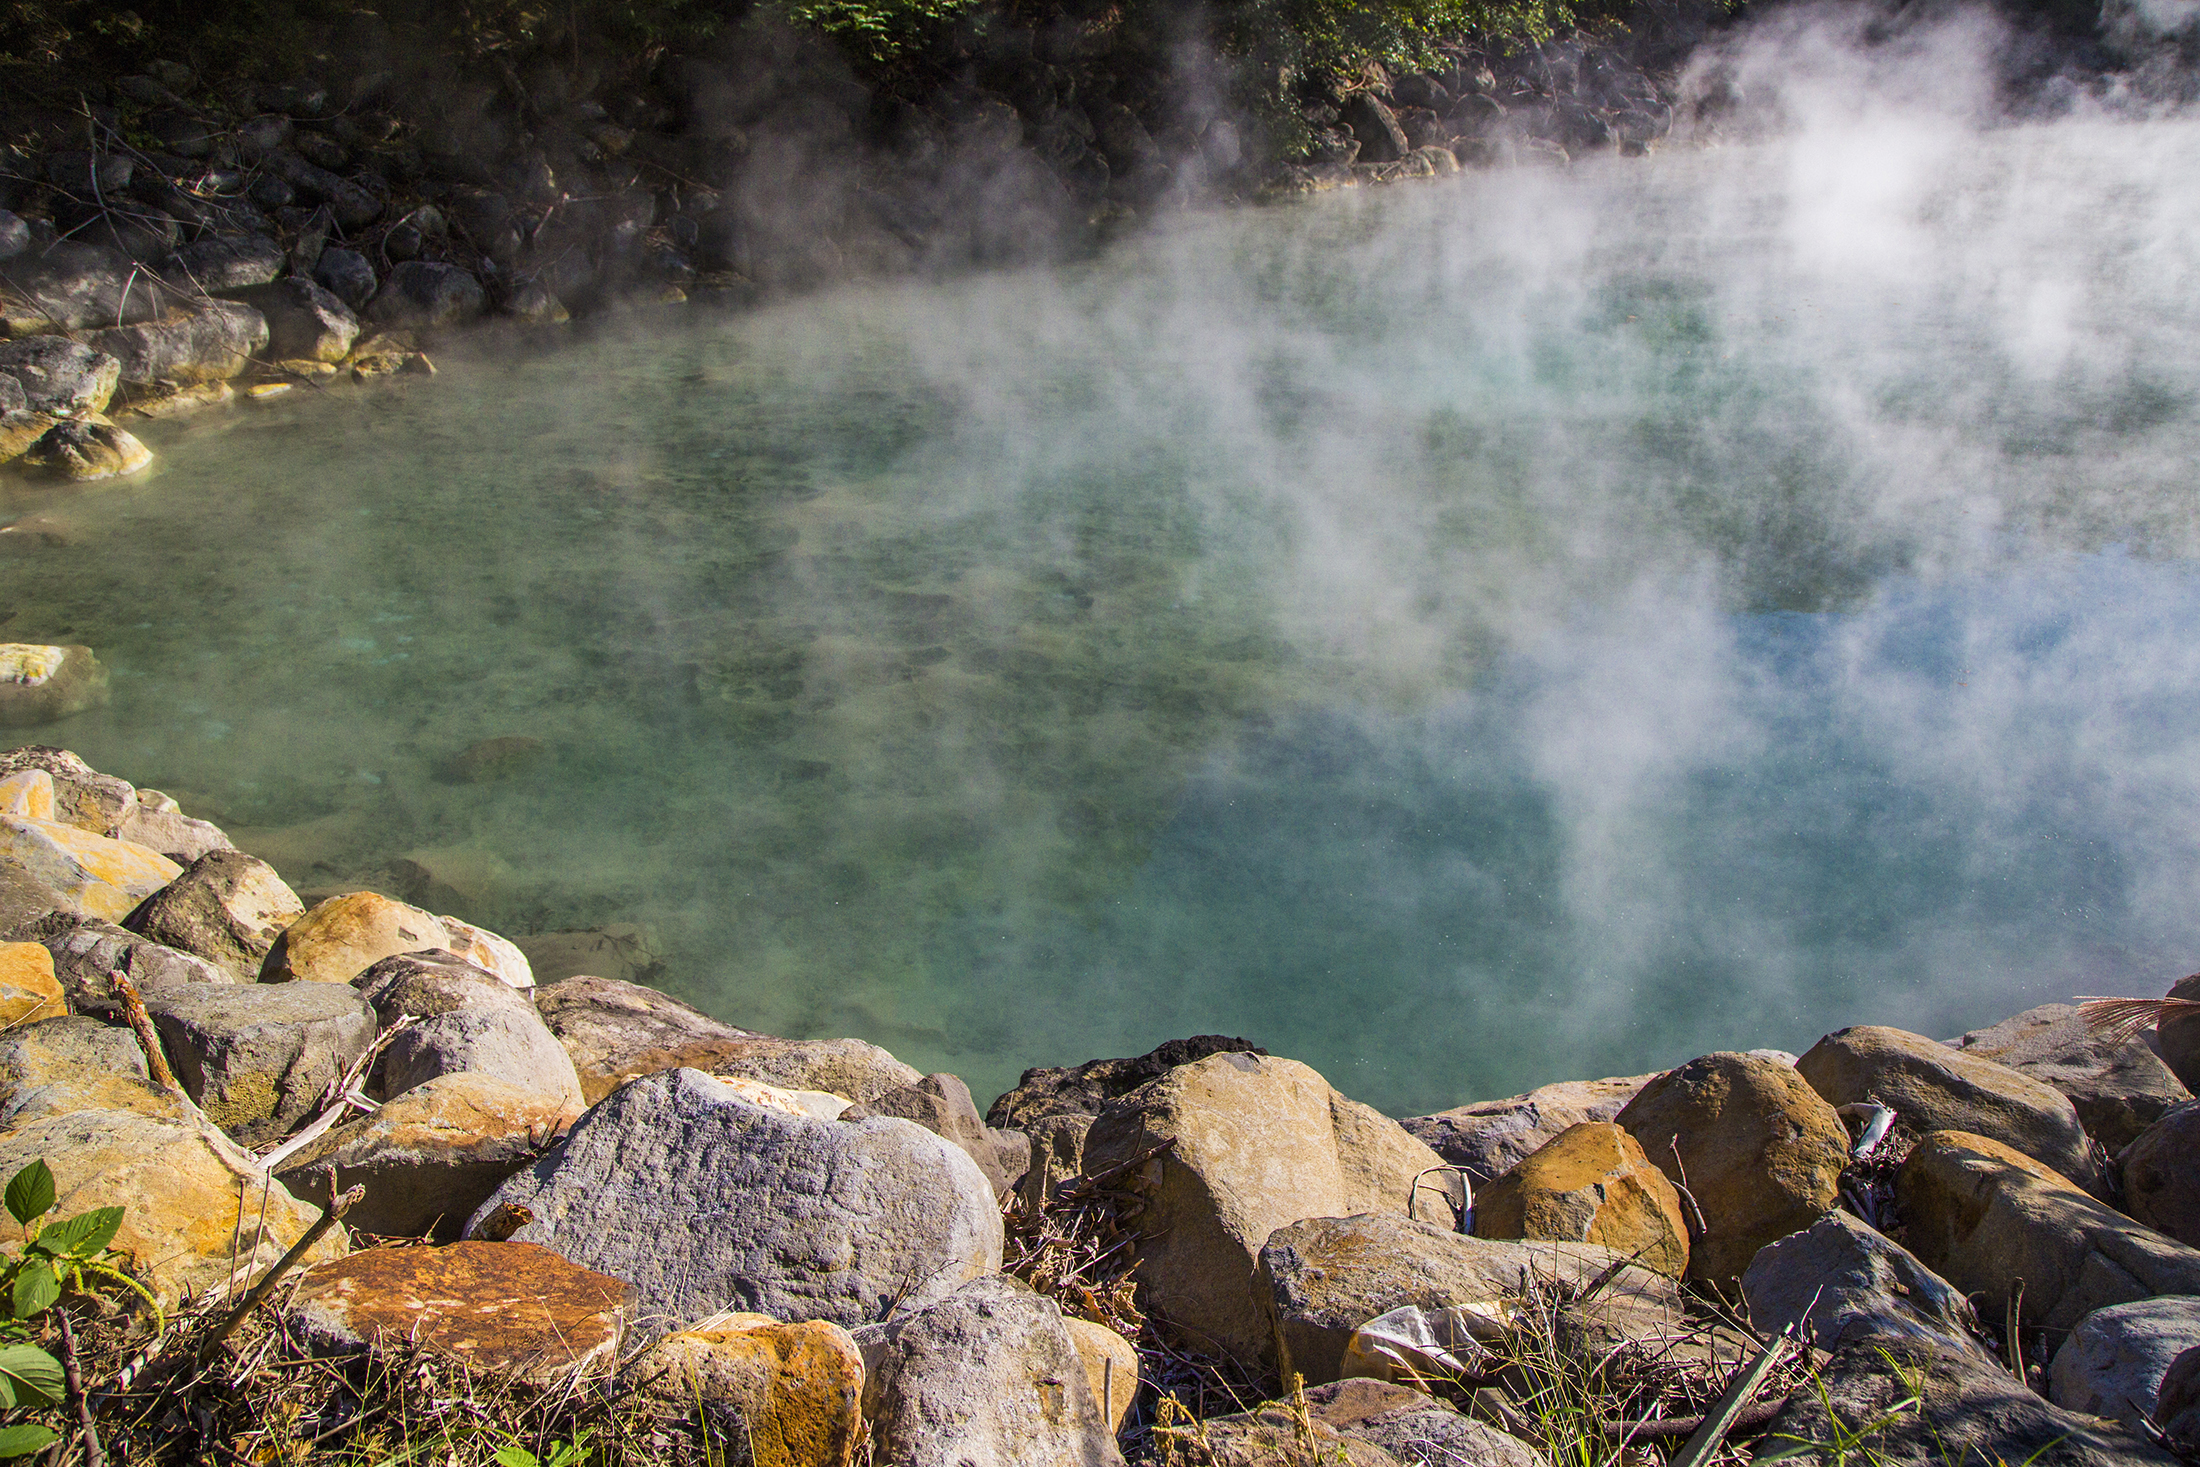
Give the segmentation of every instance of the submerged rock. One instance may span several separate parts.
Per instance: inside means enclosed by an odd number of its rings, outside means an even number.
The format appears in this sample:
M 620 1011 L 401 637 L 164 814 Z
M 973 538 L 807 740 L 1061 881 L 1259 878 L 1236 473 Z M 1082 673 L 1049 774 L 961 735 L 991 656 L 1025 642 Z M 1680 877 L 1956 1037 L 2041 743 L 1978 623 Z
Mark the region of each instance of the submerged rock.
M 152 453 L 133 435 L 98 414 L 60 420 L 32 445 L 23 457 L 26 463 L 45 468 L 71 482 L 87 483 L 128 476 L 152 465 Z

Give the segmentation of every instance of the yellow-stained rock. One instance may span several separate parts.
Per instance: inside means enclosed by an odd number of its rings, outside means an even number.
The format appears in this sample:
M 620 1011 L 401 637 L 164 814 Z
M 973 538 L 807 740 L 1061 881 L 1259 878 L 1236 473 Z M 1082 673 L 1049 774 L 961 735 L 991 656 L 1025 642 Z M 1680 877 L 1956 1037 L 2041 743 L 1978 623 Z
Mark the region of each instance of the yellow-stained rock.
M 37 942 L 0 942 L 0 1026 L 10 1027 L 67 1015 L 65 997 L 57 979 L 50 950 Z
M 56 819 L 55 790 L 51 774 L 41 769 L 21 770 L 0 780 L 0 815 L 50 821 Z
M 107 702 L 110 689 L 110 673 L 88 647 L 78 645 L 58 646 L 0 643 L 0 726 L 29 726 L 55 721 Z
M 1569 1128 L 1477 1195 L 1473 1228 L 1477 1237 L 1496 1239 L 1537 1239 L 1601 1244 L 1675 1279 L 1685 1276 L 1689 1254 L 1688 1233 L 1677 1188 L 1650 1161 L 1634 1138 L 1614 1123 L 1582 1123 Z
M 847 1467 L 863 1433 L 860 1409 L 864 1376 L 862 1354 L 847 1331 L 824 1321 L 786 1324 L 760 1314 L 735 1314 L 662 1340 L 633 1366 L 645 1398 L 666 1414 L 691 1417 L 700 1408 L 713 1431 L 734 1442 L 747 1442 L 755 1467 Z
M 449 933 L 451 941 L 450 951 L 499 978 L 514 989 L 531 989 L 536 985 L 532 970 L 526 957 L 514 943 L 495 933 L 446 915 L 441 919 Z
M 131 842 L 92 834 L 59 821 L 0 816 L 0 862 L 16 865 L 69 901 L 80 914 L 115 922 L 180 874 L 182 867 L 153 851 Z
M 445 924 L 431 913 L 371 892 L 357 892 L 327 899 L 309 910 L 274 941 L 260 972 L 261 981 L 304 981 L 348 983 L 381 959 L 405 953 L 450 947 L 453 938 Z
M 177 1096 L 148 1081 L 146 1060 L 130 1030 L 89 1017 L 65 1016 L 12 1027 L 0 1033 L 0 1130 L 11 1129 L 31 1121 L 87 1110 L 126 1111 L 187 1124 L 194 1120 L 187 1107 Z
M 129 1258 L 133 1269 L 168 1309 L 229 1279 L 234 1255 L 239 1273 L 254 1273 L 279 1259 L 319 1215 L 318 1209 L 297 1201 L 281 1183 L 247 1182 L 227 1167 L 198 1128 L 142 1115 L 109 1110 L 87 1110 L 30 1121 L 0 1135 L 0 1180 L 42 1158 L 55 1177 L 60 1217 L 107 1206 L 122 1206 L 125 1215 L 113 1246 Z M 310 1261 L 340 1258 L 348 1249 L 340 1227 L 323 1236 L 308 1256 Z
M 1086 1371 L 1093 1401 L 1101 1407 L 1110 1430 L 1118 1432 L 1139 1387 L 1141 1366 L 1135 1347 L 1119 1333 L 1104 1326 L 1065 1314 L 1062 1321 Z

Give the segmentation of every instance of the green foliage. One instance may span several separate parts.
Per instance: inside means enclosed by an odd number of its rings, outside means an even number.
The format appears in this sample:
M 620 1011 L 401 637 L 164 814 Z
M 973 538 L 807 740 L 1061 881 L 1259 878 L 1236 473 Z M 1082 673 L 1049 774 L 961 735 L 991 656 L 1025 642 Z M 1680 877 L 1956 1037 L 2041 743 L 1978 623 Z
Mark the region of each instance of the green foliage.
M 0 1459 L 8 1459 L 27 1455 L 40 1450 L 59 1439 L 59 1434 L 50 1428 L 37 1425 L 13 1425 L 0 1428 Z
M 792 24 L 817 31 L 835 42 L 852 60 L 885 66 L 930 43 L 948 24 L 978 9 L 988 0 L 775 0 L 776 11 Z
M 21 1251 L 0 1269 L 0 1341 L 0 1397 L 0 1408 L 12 1409 L 59 1404 L 64 1391 L 63 1367 L 49 1352 L 28 1341 L 32 1322 L 69 1293 L 92 1293 L 102 1286 L 118 1286 L 137 1293 L 159 1312 L 156 1300 L 125 1272 L 109 1249 L 125 1214 L 121 1207 L 102 1208 L 51 1222 L 43 1221 L 58 1201 L 55 1180 L 42 1159 L 19 1169 L 0 1196 L 10 1217 L 25 1231 Z M 45 1428 L 18 1426 L 0 1431 L 0 1459 L 36 1450 L 54 1438 L 33 1439 Z
M 539 1457 L 515 1440 L 497 1450 L 492 1460 L 500 1467 L 583 1467 L 590 1454 L 586 1444 L 587 1431 L 578 1431 L 571 1441 L 560 1440 L 551 1442 L 548 1457 Z

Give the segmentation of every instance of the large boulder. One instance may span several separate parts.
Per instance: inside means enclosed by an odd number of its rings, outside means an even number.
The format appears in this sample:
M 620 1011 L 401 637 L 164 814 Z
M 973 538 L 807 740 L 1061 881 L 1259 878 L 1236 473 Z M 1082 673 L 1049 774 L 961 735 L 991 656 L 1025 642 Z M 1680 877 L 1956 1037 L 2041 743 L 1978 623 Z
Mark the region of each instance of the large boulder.
M 1912 1136 L 1946 1130 L 1986 1136 L 2016 1149 L 2098 1195 L 2105 1183 L 2091 1143 L 2069 1098 L 2050 1086 L 1991 1060 L 1911 1033 L 1881 1026 L 1855 1026 L 1827 1035 L 1797 1062 L 1797 1070 L 1830 1105 L 1877 1104 L 1893 1109 L 1899 1126 Z
M 450 947 L 450 933 L 439 917 L 372 892 L 356 892 L 325 899 L 295 921 L 271 944 L 259 975 L 262 982 L 305 981 L 348 984 L 381 959 L 405 953 Z
M 1584 1123 L 1570 1128 L 1476 1195 L 1473 1234 L 1487 1239 L 1531 1239 L 1595 1243 L 1632 1257 L 1657 1271 L 1679 1279 L 1686 1274 L 1690 1237 L 1677 1190 L 1664 1174 L 1651 1164 L 1634 1138 L 1614 1123 Z
M 212 235 L 176 249 L 163 264 L 161 273 L 170 286 L 186 294 L 216 296 L 267 284 L 281 274 L 287 262 L 286 252 L 277 241 L 262 234 Z
M 288 1336 L 314 1353 L 353 1354 L 388 1348 L 403 1353 L 423 1348 L 493 1377 L 564 1386 L 582 1377 L 610 1374 L 627 1320 L 628 1289 L 621 1281 L 578 1267 L 549 1250 L 522 1243 L 469 1242 L 442 1247 L 367 1250 L 311 1269 L 285 1310 Z
M 314 1114 L 325 1091 L 363 1054 L 376 1035 L 375 1013 L 353 990 L 330 985 L 266 986 L 201 984 L 172 987 L 147 997 L 146 1004 L 179 1082 L 210 1119 L 241 1143 L 252 1147 L 277 1140 Z
M 1384 1210 L 1404 1215 L 1419 1172 L 1442 1166 L 1439 1158 L 1387 1121 L 1394 1138 L 1371 1157 L 1365 1113 L 1339 1109 L 1342 1100 L 1316 1071 L 1295 1061 L 1225 1051 L 1171 1069 L 1113 1104 L 1086 1135 L 1085 1165 L 1092 1173 L 1131 1163 L 1146 1152 L 1166 1147 L 1122 1180 L 1145 1200 L 1138 1254 L 1146 1307 L 1248 1364 L 1273 1353 L 1273 1332 L 1251 1285 L 1261 1248 L 1276 1229 L 1302 1218 Z M 1445 1191 L 1432 1188 L 1421 1201 L 1420 1215 L 1454 1223 Z
M 637 1285 L 642 1321 L 658 1329 L 676 1329 L 732 1307 L 790 1320 L 823 1319 L 851 1328 L 943 1297 L 968 1279 L 999 1270 L 1003 1238 L 1001 1220 L 985 1178 L 962 1150 L 910 1123 L 885 1117 L 849 1124 L 790 1116 L 749 1104 L 725 1083 L 685 1068 L 635 1080 L 589 1110 L 558 1149 L 506 1182 L 469 1223 L 469 1236 L 504 1230 Z
M 327 205 L 336 223 L 347 232 L 356 231 L 375 221 L 383 212 L 383 203 L 372 191 L 279 146 L 259 160 L 262 168 L 298 192 Z
M 1725 1286 L 1739 1278 L 1760 1247 L 1808 1227 L 1833 1206 L 1850 1141 L 1838 1114 L 1788 1065 L 1766 1056 L 1719 1052 L 1692 1061 L 1648 1083 L 1615 1118 L 1636 1139 L 1651 1162 L 1694 1197 L 1707 1231 L 1692 1243 L 1688 1278 Z
M 1401 1122 L 1404 1128 L 1452 1164 L 1465 1168 L 1477 1185 L 1497 1179 L 1571 1126 L 1612 1120 L 1656 1074 L 1558 1083 L 1505 1099 L 1477 1102 Z
M 1030 1123 L 1033 1129 L 1026 1136 L 1029 1151 L 1028 1169 L 1016 1187 L 1025 1207 L 1035 1210 L 1044 1206 L 1063 1185 L 1082 1175 L 1084 1142 L 1097 1117 L 1074 1113 L 1042 1117 Z
M 368 321 L 386 329 L 424 329 L 449 327 L 481 315 L 488 302 L 481 284 L 468 272 L 444 263 L 414 260 L 396 264 L 364 311 Z
M 1633 1297 L 1678 1320 L 1681 1294 L 1672 1278 L 1624 1261 L 1624 1256 L 1597 1245 L 1555 1242 L 1484 1240 L 1393 1215 L 1309 1218 L 1277 1229 L 1261 1250 L 1253 1286 L 1282 1372 L 1298 1371 L 1311 1384 L 1337 1379 L 1351 1338 L 1366 1322 L 1407 1306 L 1429 1311 L 1462 1310 L 1492 1333 L 1500 1330 L 1534 1281 L 1580 1285 L 1618 1266 L 1602 1295 Z
M 1998 1314 L 2022 1281 L 2024 1318 L 2051 1331 L 2066 1331 L 2096 1309 L 2161 1294 L 2200 1294 L 2200 1253 L 2114 1212 L 2050 1169 L 1997 1141 L 1959 1132 L 1935 1132 L 1922 1139 L 1896 1175 L 1896 1201 L 1905 1224 L 1907 1245 L 1927 1266 Z
M 0 727 L 33 726 L 55 721 L 106 703 L 110 689 L 110 674 L 88 647 L 74 644 L 0 644 Z M 38 440 L 42 444 L 65 425 L 58 425 Z
M 1827 1214 L 1809 1229 L 1772 1243 L 1759 1252 L 1740 1282 L 1753 1328 L 1766 1336 L 1802 1324 L 1804 1336 L 1828 1352 L 1863 1339 L 1910 1341 L 1980 1351 L 1972 1333 L 1976 1318 L 1969 1301 L 1911 1254 L 1858 1218 L 1839 1210 Z
M 2086 1316 L 2055 1351 L 2049 1375 L 2049 1398 L 2068 1410 L 2116 1420 L 2137 1432 L 2154 1415 L 2159 1393 L 2169 1368 L 2184 1351 L 2200 1347 L 2200 1297 L 2161 1297 L 2107 1307 Z
M 1392 1382 L 1357 1377 L 1318 1386 L 1302 1392 L 1307 1414 L 1313 1423 L 1331 1428 L 1344 1437 L 1380 1447 L 1405 1467 L 1547 1467 L 1545 1455 L 1524 1441 L 1461 1414 L 1449 1402 Z
M 988 1123 L 997 1128 L 1029 1131 L 1034 1122 L 1053 1115 L 1097 1115 L 1115 1101 L 1180 1065 L 1194 1063 L 1217 1053 L 1244 1053 L 1264 1057 L 1267 1051 L 1244 1039 L 1213 1035 L 1201 1035 L 1166 1042 L 1142 1056 L 1095 1060 L 1069 1068 L 1037 1067 L 1025 1070 L 1017 1086 L 996 1098 L 986 1115 Z
M 161 314 L 176 298 L 160 281 L 148 277 L 130 256 L 108 245 L 62 240 L 19 256 L 0 268 L 0 326 L 16 340 L 45 339 L 44 333 L 132 323 Z
M 739 1444 L 754 1467 L 848 1467 L 863 1438 L 864 1357 L 847 1331 L 824 1321 L 783 1324 L 764 1315 L 738 1313 L 661 1339 L 624 1371 L 635 1384 L 634 1402 L 649 1415 L 689 1422 L 699 1413 L 708 1432 L 718 1441 Z
M 334 1167 L 338 1190 L 362 1184 L 366 1193 L 345 1217 L 353 1229 L 382 1236 L 456 1238 L 467 1220 L 511 1174 L 539 1158 L 579 1113 L 578 1107 L 548 1102 L 539 1094 L 484 1074 L 458 1073 L 434 1078 L 391 1099 L 374 1112 L 342 1123 L 284 1161 L 282 1177 L 297 1186 L 323 1166 Z
M 877 1340 L 865 1342 L 871 1373 L 865 1391 L 877 1467 L 1117 1467 L 1123 1460 L 1056 1304 L 1014 1281 L 998 1275 L 974 1280 L 947 1296 L 879 1327 Z
M 280 1259 L 319 1215 L 319 1209 L 300 1202 L 279 1182 L 242 1179 L 198 1127 L 125 1111 L 82 1110 L 29 1121 L 0 1134 L 0 1177 L 9 1177 L 33 1160 L 44 1159 L 56 1178 L 57 1208 L 62 1217 L 113 1205 L 125 1209 L 113 1245 L 169 1311 L 184 1298 L 259 1272 Z M 343 1256 L 347 1247 L 340 1227 L 321 1238 L 308 1255 L 308 1262 Z
M 184 383 L 227 380 L 241 374 L 269 339 L 269 325 L 257 310 L 235 301 L 207 301 L 156 320 L 94 332 L 88 339 L 91 346 L 117 360 L 120 381 L 139 386 L 165 381 Z
M 2161 1057 L 2185 1087 L 2200 1095 L 2200 1011 L 2187 1011 L 2178 1015 L 2163 1018 L 2157 1025 L 2156 1037 Z M 2170 989 L 2167 998 L 2200 1004 L 2200 973 L 2180 980 Z
M 121 363 L 101 349 L 59 336 L 40 335 L 0 342 L 0 374 L 12 377 L 22 387 L 27 411 L 59 417 L 104 411 L 121 381 Z
M 149 1083 L 147 1062 L 134 1036 L 128 1030 L 112 1027 L 89 1018 L 65 1017 L 32 1023 L 0 1033 L 0 1131 L 39 1119 L 85 1110 L 125 1111 L 182 1122 L 190 1120 L 188 1110 L 166 1091 Z
M 222 968 L 240 982 L 255 982 L 273 942 L 305 912 L 304 905 L 269 864 L 237 850 L 220 850 L 198 858 L 170 883 L 127 916 L 122 926 L 164 946 L 195 955 Z
M 451 940 L 449 950 L 473 965 L 488 972 L 513 989 L 530 991 L 535 985 L 534 975 L 527 958 L 517 945 L 499 935 L 456 918 L 444 916 L 442 920 Z
M 408 1014 L 418 1020 L 388 1043 L 374 1081 L 383 1098 L 394 1098 L 439 1076 L 467 1073 L 491 1076 L 533 1095 L 540 1104 L 576 1115 L 585 1104 L 578 1076 L 568 1055 L 542 1021 L 526 994 L 447 950 L 429 950 L 382 959 L 357 978 L 355 983 L 386 1029 Z
M 2071 1101 L 2085 1130 L 2113 1154 L 2128 1144 L 2172 1106 L 2190 1099 L 2192 1095 L 2148 1045 L 2138 1038 L 2118 1038 L 2096 1031 L 2071 1004 L 2050 1004 L 2028 1010 L 1991 1027 L 1969 1032 L 1948 1043 L 1964 1052 L 2008 1067 L 2063 1093 Z
M 64 992 L 57 978 L 51 952 L 37 942 L 0 942 L 0 1030 L 66 1015 L 68 1011 Z
M 2187 1245 L 2200 1247 L 2200 1103 L 2187 1103 L 2154 1122 L 2116 1158 L 2126 1210 L 2137 1220 Z
M 1031 1154 L 1030 1141 L 1020 1133 L 990 1129 L 979 1114 L 967 1085 L 953 1074 L 935 1073 L 910 1086 L 900 1087 L 841 1115 L 841 1119 L 860 1119 L 867 1115 L 894 1116 L 913 1121 L 958 1146 L 976 1162 L 997 1195 L 1005 1199 L 1028 1168 Z
M 269 354 L 279 361 L 341 362 L 349 353 L 360 332 L 360 322 L 349 305 L 330 289 L 310 279 L 292 276 L 244 294 L 243 298 L 262 313 L 269 325 Z
M 543 985 L 536 992 L 537 1009 L 572 1058 L 590 1104 L 639 1076 L 682 1067 L 756 1080 L 790 1089 L 825 1091 L 863 1104 L 922 1080 L 922 1074 L 876 1046 L 854 1039 L 795 1041 L 757 1034 L 723 1023 L 655 989 L 624 980 L 582 975 Z
M 230 984 L 236 982 L 234 975 L 200 958 L 167 947 L 112 924 L 57 911 L 13 930 L 16 938 L 40 943 L 50 954 L 70 1012 L 119 1021 L 124 1011 L 110 984 L 112 975 L 120 971 L 145 995 L 183 984 Z
M 330 248 L 323 251 L 313 268 L 314 281 L 325 288 L 353 312 L 365 309 L 377 290 L 377 278 L 371 262 L 360 252 L 343 248 Z
M 48 746 L 30 745 L 0 753 L 0 777 L 35 771 L 46 773 L 53 786 L 54 807 L 50 816 L 30 812 L 34 818 L 51 818 L 95 835 L 116 836 L 140 803 L 135 789 L 122 779 L 97 772 L 71 751 Z
M 1848 1459 L 1885 1467 L 1945 1467 L 1958 1463 L 2023 1464 L 2033 1467 L 2171 1467 L 2176 1459 L 2137 1436 L 2103 1420 L 2060 1409 L 2026 1387 L 1999 1364 L 1965 1349 L 1865 1340 L 1842 1348 L 1822 1370 L 1812 1386 L 1795 1391 L 1765 1431 L 1768 1442 L 1846 1443 Z M 1813 1453 L 1818 1461 L 1838 1460 L 1829 1451 Z
M 141 902 L 179 875 L 182 868 L 155 852 L 131 843 L 91 834 L 61 822 L 0 816 L 0 873 L 12 871 L 50 896 L 46 909 L 118 922 Z M 37 914 L 27 913 L 15 920 L 28 920 Z
M 120 824 L 114 833 L 120 838 L 140 844 L 186 866 L 211 852 L 234 849 L 226 834 L 210 822 L 186 817 L 172 800 L 156 791 L 141 792 L 137 806 Z

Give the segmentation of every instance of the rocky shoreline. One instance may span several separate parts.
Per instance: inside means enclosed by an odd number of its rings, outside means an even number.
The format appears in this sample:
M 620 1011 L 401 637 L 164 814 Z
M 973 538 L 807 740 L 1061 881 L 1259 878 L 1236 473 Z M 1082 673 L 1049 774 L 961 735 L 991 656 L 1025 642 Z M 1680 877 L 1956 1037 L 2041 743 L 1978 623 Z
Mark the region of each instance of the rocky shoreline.
M 134 1461 L 213 1449 L 347 1448 L 387 1406 L 389 1362 L 621 1423 L 632 1460 L 786 1463 L 1352 1462 L 1526 1467 L 1677 1460 L 1694 1440 L 1741 1460 L 1783 1444 L 1892 1462 L 2174 1463 L 2200 1446 L 2200 978 L 2159 1001 L 2035 1009 L 1948 1042 L 1866 1025 L 1830 1033 L 1806 1053 L 1711 1053 L 1664 1073 L 1570 1082 L 1399 1122 L 1347 1098 L 1307 1066 L 1220 1035 L 1025 1076 L 982 1115 L 967 1088 L 854 1038 L 790 1040 L 738 1029 L 640 984 L 573 971 L 574 934 L 509 938 L 366 891 L 305 903 L 215 827 L 54 747 L 0 754 L 0 1175 L 43 1161 L 63 1213 L 121 1207 L 116 1255 L 174 1319 L 218 1318 L 256 1276 L 278 1278 L 230 1366 L 237 1403 L 284 1374 L 269 1361 L 325 1362 L 287 1426 L 209 1405 L 170 1378 L 166 1415 L 87 1380 L 70 1402 L 104 1401 L 108 1444 Z M 108 1327 L 145 1346 L 151 1319 L 107 1306 Z M 82 1430 L 58 1405 L 35 1419 Z

